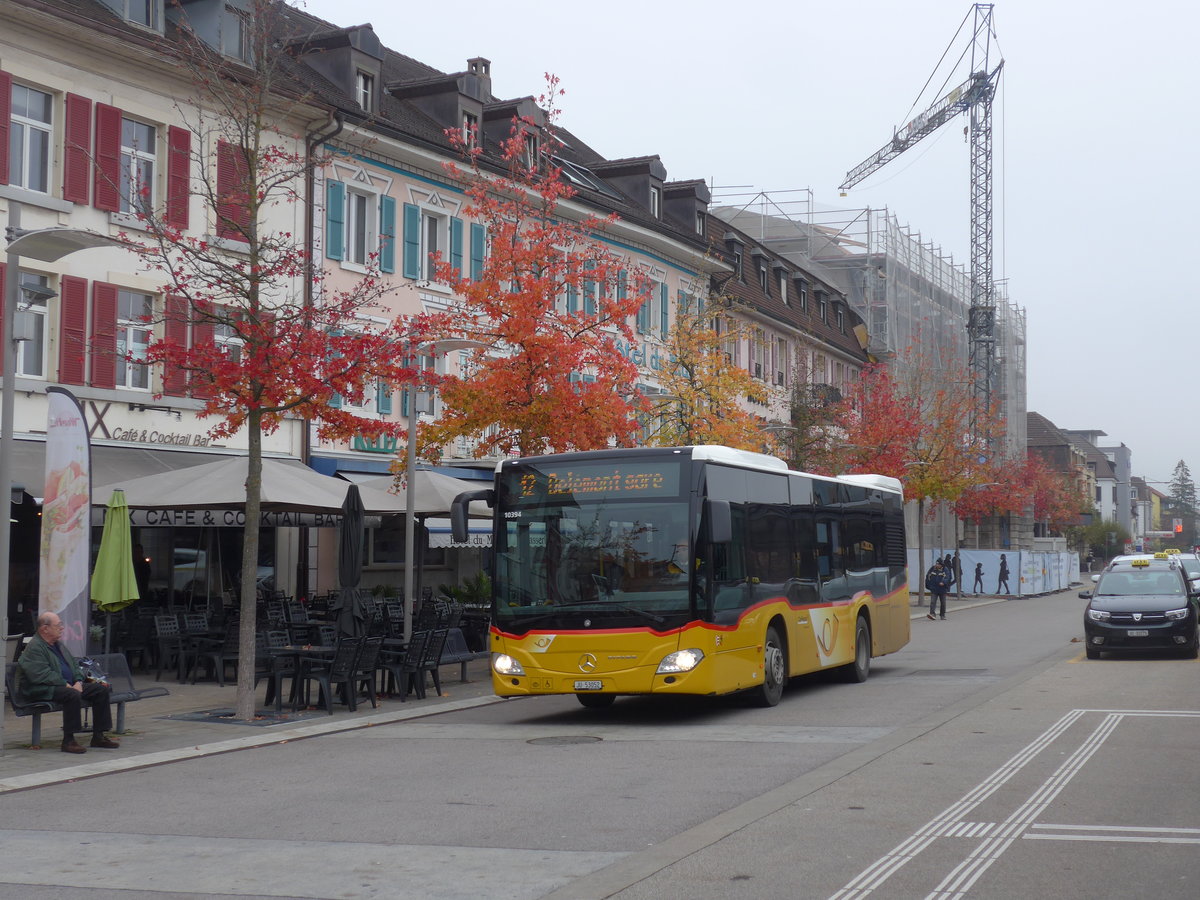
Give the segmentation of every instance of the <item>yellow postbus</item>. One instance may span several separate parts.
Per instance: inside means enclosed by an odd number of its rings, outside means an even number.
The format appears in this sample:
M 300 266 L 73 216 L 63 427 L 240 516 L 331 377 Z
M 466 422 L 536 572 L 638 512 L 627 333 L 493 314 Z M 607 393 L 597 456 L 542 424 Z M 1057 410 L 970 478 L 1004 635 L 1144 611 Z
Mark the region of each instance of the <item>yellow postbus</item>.
M 465 540 L 467 503 L 484 498 L 493 507 L 493 613 L 490 642 L 494 690 L 501 696 L 574 694 L 585 707 L 604 707 L 621 695 L 658 694 L 722 695 L 746 690 L 761 706 L 777 705 L 790 677 L 836 667 L 850 682 L 867 679 L 871 658 L 896 651 L 909 640 L 909 602 L 902 492 L 898 480 L 876 475 L 825 477 L 791 471 L 774 457 L 717 446 L 618 449 L 505 460 L 497 465 L 494 488 L 460 495 L 451 511 L 454 530 Z

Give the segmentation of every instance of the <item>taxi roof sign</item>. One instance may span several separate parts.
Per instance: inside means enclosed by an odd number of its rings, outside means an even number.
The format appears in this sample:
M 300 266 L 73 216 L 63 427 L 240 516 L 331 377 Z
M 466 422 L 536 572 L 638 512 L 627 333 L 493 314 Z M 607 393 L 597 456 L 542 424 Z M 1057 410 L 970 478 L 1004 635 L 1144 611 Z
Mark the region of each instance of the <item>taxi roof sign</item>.
M 1150 567 L 1150 560 L 1146 559 L 1135 559 L 1130 562 L 1131 566 L 1136 567 Z

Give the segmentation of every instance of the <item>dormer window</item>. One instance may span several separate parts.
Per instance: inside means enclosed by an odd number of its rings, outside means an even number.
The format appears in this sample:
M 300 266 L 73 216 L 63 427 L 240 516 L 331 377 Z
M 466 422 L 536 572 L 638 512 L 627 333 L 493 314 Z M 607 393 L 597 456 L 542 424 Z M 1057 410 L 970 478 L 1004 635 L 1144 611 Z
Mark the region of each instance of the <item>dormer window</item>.
M 374 112 L 374 76 L 359 69 L 356 73 L 355 87 L 357 104 L 366 112 Z
M 822 322 L 828 323 L 828 304 L 825 296 L 822 292 L 818 292 L 817 297 L 817 312 Z
M 696 216 L 696 233 L 700 235 L 705 235 L 705 213 L 702 211 L 697 211 Z
M 661 192 L 661 188 L 652 185 L 650 188 L 650 212 L 653 217 L 659 218 L 661 213 L 661 203 L 662 197 Z
M 123 0 L 125 7 L 125 18 L 130 22 L 155 30 L 161 30 L 161 0 Z M 119 12 L 122 0 L 117 0 L 116 6 Z
M 732 260 L 735 276 L 741 281 L 743 273 L 742 258 L 742 254 L 740 250 L 734 249 L 732 256 Z
M 473 113 L 464 111 L 462 119 L 462 140 L 464 145 L 469 148 L 476 146 L 478 138 L 479 124 L 479 117 Z
M 244 62 L 250 62 L 249 37 L 249 30 L 246 12 L 227 5 L 224 11 L 221 34 L 222 52 L 224 56 Z
M 537 134 L 527 131 L 523 133 L 524 147 L 524 162 L 527 167 L 532 169 L 536 167 L 538 150 L 538 143 Z
M 837 305 L 835 309 L 835 319 L 838 329 L 841 333 L 845 333 L 844 312 L 840 305 Z
M 764 294 L 769 295 L 768 269 L 765 261 L 760 260 L 758 268 L 758 278 L 760 287 Z

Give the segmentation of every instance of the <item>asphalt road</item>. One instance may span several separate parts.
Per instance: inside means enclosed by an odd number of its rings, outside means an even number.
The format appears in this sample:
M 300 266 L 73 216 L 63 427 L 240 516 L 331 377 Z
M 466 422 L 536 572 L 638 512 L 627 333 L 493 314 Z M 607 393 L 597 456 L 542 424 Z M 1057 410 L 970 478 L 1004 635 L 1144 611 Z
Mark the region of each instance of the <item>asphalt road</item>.
M 572 698 L 541 698 L 497 703 L 399 723 L 5 795 L 0 820 L 0 897 L 167 896 L 291 897 L 508 898 L 836 898 L 1193 897 L 1200 895 L 1200 777 L 1197 772 L 1200 720 L 1196 663 L 1163 657 L 1086 662 L 1080 643 L 1082 602 L 1069 592 L 953 612 L 948 622 L 916 620 L 910 646 L 876 662 L 868 683 L 848 686 L 820 676 L 795 681 L 777 709 L 754 709 L 735 699 L 681 703 L 627 699 L 602 712 L 582 709 Z

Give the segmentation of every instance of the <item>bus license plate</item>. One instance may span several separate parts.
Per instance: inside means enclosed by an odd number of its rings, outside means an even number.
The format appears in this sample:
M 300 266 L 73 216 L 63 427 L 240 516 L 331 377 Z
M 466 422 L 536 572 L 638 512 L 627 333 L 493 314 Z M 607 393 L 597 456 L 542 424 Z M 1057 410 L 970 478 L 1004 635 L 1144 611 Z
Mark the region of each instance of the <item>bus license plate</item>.
M 1127 630 L 1127 637 L 1147 637 L 1149 633 L 1148 630 Z
M 599 680 L 589 680 L 585 681 L 574 681 L 574 689 L 577 691 L 598 691 L 603 689 L 603 682 Z

